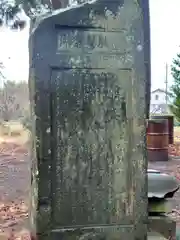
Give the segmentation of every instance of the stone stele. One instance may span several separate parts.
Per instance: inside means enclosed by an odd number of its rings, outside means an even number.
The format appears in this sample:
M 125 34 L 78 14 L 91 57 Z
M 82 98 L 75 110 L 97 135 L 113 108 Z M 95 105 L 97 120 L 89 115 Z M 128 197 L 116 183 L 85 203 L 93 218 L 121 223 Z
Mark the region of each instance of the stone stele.
M 145 146 L 146 117 L 148 110 L 150 86 L 150 58 L 149 9 L 147 0 L 98 0 L 53 12 L 40 17 L 31 23 L 29 46 L 30 65 L 29 78 L 30 95 L 33 125 L 32 130 L 32 138 L 31 171 L 32 175 L 31 188 L 30 224 L 32 233 L 37 235 L 39 240 L 145 240 L 147 233 L 147 181 L 146 176 L 147 164 Z

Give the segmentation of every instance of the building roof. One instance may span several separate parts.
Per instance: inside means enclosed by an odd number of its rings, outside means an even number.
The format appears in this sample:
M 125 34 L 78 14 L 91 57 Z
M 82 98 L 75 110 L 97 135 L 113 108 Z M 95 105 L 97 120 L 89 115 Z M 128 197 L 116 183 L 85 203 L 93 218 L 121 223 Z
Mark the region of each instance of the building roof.
M 153 90 L 151 93 L 161 92 L 162 93 L 166 93 L 166 91 L 163 89 L 158 88 L 158 89 Z M 168 91 L 167 94 L 170 95 L 170 93 Z

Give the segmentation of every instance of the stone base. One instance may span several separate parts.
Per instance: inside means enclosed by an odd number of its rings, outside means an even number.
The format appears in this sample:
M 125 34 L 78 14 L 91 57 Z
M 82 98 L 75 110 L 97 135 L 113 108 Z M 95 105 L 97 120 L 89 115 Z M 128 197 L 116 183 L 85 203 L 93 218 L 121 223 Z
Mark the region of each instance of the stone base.
M 159 216 L 157 217 L 149 217 L 148 227 L 149 237 L 148 235 L 148 240 L 152 239 L 156 240 L 156 238 L 160 240 L 167 239 L 175 240 L 176 238 L 176 222 L 171 219 L 171 218 L 164 216 Z M 153 234 L 155 234 L 154 237 L 153 239 Z M 161 238 L 158 237 L 160 236 Z

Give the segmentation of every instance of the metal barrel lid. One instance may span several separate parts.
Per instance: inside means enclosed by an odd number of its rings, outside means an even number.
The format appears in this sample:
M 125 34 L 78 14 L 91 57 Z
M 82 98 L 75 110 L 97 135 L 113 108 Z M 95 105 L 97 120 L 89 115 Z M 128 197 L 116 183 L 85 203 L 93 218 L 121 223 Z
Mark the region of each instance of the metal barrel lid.
M 179 181 L 174 177 L 168 174 L 157 171 L 152 169 L 148 169 L 147 174 L 148 172 L 148 198 L 168 198 L 169 196 L 173 197 L 174 193 L 179 189 Z

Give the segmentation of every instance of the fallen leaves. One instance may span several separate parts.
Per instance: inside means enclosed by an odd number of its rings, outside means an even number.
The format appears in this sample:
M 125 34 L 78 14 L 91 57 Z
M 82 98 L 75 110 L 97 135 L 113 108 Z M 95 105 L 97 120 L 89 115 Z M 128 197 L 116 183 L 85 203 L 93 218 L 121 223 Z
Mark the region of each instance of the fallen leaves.
M 17 232 L 15 230 L 23 223 L 27 220 L 28 216 L 28 208 L 27 203 L 26 205 L 24 201 L 20 201 L 7 203 L 0 202 L 0 231 L 1 235 L 3 233 L 9 237 L 8 239 L 19 239 L 17 238 L 15 238 L 17 234 Z M 24 239 L 25 238 L 18 238 L 20 239 Z M 27 236 L 27 231 L 26 234 Z
M 172 156 L 178 157 L 179 156 L 180 158 L 180 143 L 178 142 L 175 143 L 171 145 L 169 145 L 169 155 Z
M 31 240 L 31 239 L 30 235 L 28 231 L 22 231 L 18 233 L 16 233 L 12 231 L 8 237 L 8 239 L 6 240 Z
M 28 169 L 26 164 L 22 164 L 22 161 L 28 162 L 28 150 L 27 146 L 19 145 L 13 142 L 0 142 L 0 164 L 1 168 L 0 175 L 1 182 L 0 187 L 1 192 L 0 193 L 0 239 L 5 240 L 31 240 L 30 235 L 28 229 L 28 206 L 24 199 L 26 199 L 25 192 L 25 188 L 28 183 Z M 24 186 L 21 182 L 25 182 Z M 16 199 L 15 201 L 11 201 L 12 199 Z
M 23 219 L 21 218 L 26 218 L 28 215 L 28 208 L 26 204 L 22 201 L 23 202 L 16 202 L 18 203 L 13 202 L 9 203 L 1 203 L 0 206 L 0 229 L 2 228 L 11 226 L 15 224 L 19 221 Z M 3 221 L 3 224 L 1 224 L 1 221 Z

